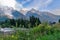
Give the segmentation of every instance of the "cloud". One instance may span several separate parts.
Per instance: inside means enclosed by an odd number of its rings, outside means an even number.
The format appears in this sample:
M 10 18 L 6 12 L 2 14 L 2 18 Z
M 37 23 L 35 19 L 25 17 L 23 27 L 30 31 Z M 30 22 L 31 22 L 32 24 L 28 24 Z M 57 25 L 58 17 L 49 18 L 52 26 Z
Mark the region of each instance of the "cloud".
M 0 6 L 4 6 L 13 7 L 15 9 L 17 9 L 19 5 L 19 8 L 20 8 L 24 7 L 19 3 L 15 1 L 17 0 L 0 0 Z
M 16 4 L 15 0 L 0 0 L 0 5 L 11 7 L 15 8 L 15 4 Z
M 7 16 L 9 18 L 13 18 L 12 12 L 11 14 L 13 8 L 9 7 L 0 6 L 0 17 Z
M 17 2 L 17 0 L 0 0 L 0 5 L 3 5 L 3 6 L 13 7 L 14 9 L 20 10 L 21 8 L 27 8 L 27 9 L 31 9 L 31 8 L 40 9 L 41 8 L 42 9 L 46 8 L 53 0 L 23 0 L 21 1 L 21 0 L 19 0 L 20 1 L 20 3 L 19 2 Z M 27 5 L 28 4 L 29 5 L 24 7 L 24 5 Z M 28 3 L 26 4 L 26 3 Z
M 33 1 L 31 0 L 21 0 L 20 3 L 22 4 L 26 4 L 28 2 Z
M 17 10 L 21 10 L 19 9 L 23 8 L 22 4 L 19 3 L 15 0 L 0 0 L 0 17 L 5 16 L 7 16 L 9 18 L 13 18 L 15 16 L 12 15 L 12 11 L 13 9 Z
M 27 0 L 23 1 L 20 3 L 24 4 L 28 3 L 28 7 L 27 5 L 26 8 L 33 8 L 38 9 L 42 8 L 43 9 L 47 7 L 53 0 Z
M 53 13 L 53 14 L 58 15 L 60 15 L 60 9 L 55 9 L 50 11 L 54 12 Z

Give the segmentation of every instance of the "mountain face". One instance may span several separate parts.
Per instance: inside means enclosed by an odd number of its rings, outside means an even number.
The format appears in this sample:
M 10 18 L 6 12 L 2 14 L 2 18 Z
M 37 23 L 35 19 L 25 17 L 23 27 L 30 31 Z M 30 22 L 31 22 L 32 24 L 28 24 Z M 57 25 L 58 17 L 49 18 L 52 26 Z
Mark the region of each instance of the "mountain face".
M 58 21 L 60 18 L 60 16 L 52 14 L 52 13 L 44 11 L 40 11 L 33 9 L 32 9 L 28 11 L 27 10 L 25 14 L 24 15 L 25 10 L 22 10 L 22 12 L 20 11 L 14 10 L 13 8 L 9 7 L 5 6 L 7 7 L 0 7 L 0 20 L 11 19 L 21 19 L 19 18 L 23 19 L 21 18 L 25 19 L 29 19 L 31 15 L 32 16 L 39 18 L 41 22 L 47 21 L 50 22 L 58 22 Z
M 32 9 L 26 13 L 26 16 L 28 20 L 30 18 L 30 16 L 33 16 L 38 18 L 43 18 L 39 15 L 41 13 L 37 12 L 35 9 Z M 38 14 L 39 13 L 39 14 Z
M 23 19 L 21 18 L 25 19 L 25 16 L 23 14 L 16 10 L 14 10 L 13 9 L 12 14 L 15 20 L 16 19 L 20 19 L 18 18 Z
M 60 18 L 60 16 L 52 14 L 53 13 L 47 12 L 42 11 L 44 12 L 40 11 L 37 10 L 33 9 L 29 11 L 26 13 L 26 15 L 28 18 L 33 15 L 34 17 L 38 17 L 42 23 L 43 21 L 54 22 L 58 22 L 58 21 Z
M 0 7 L 0 20 L 12 19 L 16 19 L 21 18 L 25 19 L 25 16 L 21 13 L 18 11 L 13 9 L 12 7 L 11 7 L 4 6 Z

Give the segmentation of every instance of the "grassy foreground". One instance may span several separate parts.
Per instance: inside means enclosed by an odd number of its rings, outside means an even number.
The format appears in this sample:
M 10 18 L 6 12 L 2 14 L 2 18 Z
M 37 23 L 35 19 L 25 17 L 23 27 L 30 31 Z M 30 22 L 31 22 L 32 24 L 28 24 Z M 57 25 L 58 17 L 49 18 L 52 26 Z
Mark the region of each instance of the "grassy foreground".
M 29 31 L 27 31 L 17 30 L 17 32 L 11 35 L 5 35 L 7 36 L 2 35 L 0 36 L 0 40 L 60 40 L 60 23 L 54 24 L 55 25 L 51 25 L 44 23 L 46 24 L 41 24 L 33 28 L 30 28 Z

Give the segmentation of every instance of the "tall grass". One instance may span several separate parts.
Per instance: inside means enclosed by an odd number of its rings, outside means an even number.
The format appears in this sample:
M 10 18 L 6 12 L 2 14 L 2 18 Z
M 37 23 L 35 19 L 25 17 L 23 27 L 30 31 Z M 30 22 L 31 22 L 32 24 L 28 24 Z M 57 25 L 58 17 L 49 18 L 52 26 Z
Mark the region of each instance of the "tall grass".
M 59 23 L 52 25 L 47 24 L 49 23 L 45 23 L 41 24 L 33 28 L 32 28 L 28 31 L 21 30 L 17 30 L 14 34 L 10 35 L 6 35 L 5 37 L 1 37 L 0 35 L 0 40 L 60 40 L 60 27 Z M 4 36 L 3 34 L 2 36 Z

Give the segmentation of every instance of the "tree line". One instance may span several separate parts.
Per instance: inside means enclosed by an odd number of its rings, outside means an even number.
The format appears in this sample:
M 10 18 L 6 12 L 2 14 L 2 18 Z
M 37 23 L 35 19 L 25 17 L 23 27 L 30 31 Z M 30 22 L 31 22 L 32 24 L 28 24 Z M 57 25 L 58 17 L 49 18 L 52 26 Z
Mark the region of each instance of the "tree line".
M 0 27 L 5 28 L 6 27 L 11 28 L 15 27 L 28 28 L 32 28 L 38 26 L 40 23 L 41 25 L 41 22 L 39 18 L 32 16 L 30 16 L 29 20 L 19 19 L 8 19 L 4 21 L 0 21 Z M 48 23 L 51 25 L 56 24 L 56 22 L 51 23 L 51 22 Z M 60 24 L 60 19 L 58 21 Z
M 0 25 L 2 28 L 7 27 L 13 28 L 14 27 L 19 27 L 30 28 L 34 27 L 42 23 L 40 22 L 42 21 L 38 20 L 40 19 L 33 16 L 31 16 L 29 20 L 19 19 L 10 19 L 6 20 L 3 22 L 4 21 L 0 22 Z

